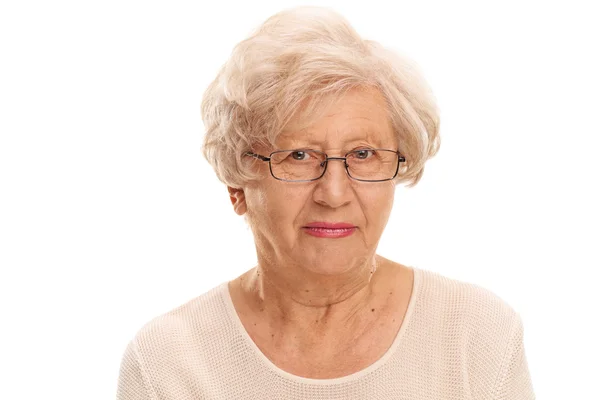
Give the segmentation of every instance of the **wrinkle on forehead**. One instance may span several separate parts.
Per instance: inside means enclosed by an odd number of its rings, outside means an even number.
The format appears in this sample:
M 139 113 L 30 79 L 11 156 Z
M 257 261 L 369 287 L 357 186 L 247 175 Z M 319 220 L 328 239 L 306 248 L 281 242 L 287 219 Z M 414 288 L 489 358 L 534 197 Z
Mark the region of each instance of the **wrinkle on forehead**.
M 342 147 L 354 144 L 371 145 L 375 147 L 394 149 L 397 143 L 397 139 L 390 121 L 389 125 L 384 124 L 372 123 L 352 125 L 352 124 L 341 126 L 337 124 L 323 128 L 313 126 L 296 130 L 289 130 L 283 133 L 278 137 L 277 142 L 280 146 L 288 147 L 303 146 L 309 146 Z
M 279 135 L 276 141 L 281 145 L 288 146 L 316 144 L 337 147 L 350 144 L 354 142 L 363 142 L 384 147 L 395 147 L 396 138 L 386 101 L 380 91 L 373 89 L 359 89 L 349 92 L 342 97 L 327 101 L 328 107 L 322 110 L 315 115 L 307 115 L 303 117 L 301 113 L 291 120 Z M 349 115 L 345 120 L 344 115 Z
M 294 131 L 298 131 L 309 127 L 319 120 L 332 117 L 340 113 L 339 108 L 339 103 L 349 98 L 356 103 L 368 104 L 369 108 L 389 118 L 390 114 L 388 104 L 382 92 L 378 89 L 372 87 L 364 88 L 359 87 L 347 91 L 341 94 L 333 94 L 321 97 L 313 104 L 314 99 L 310 97 L 304 100 L 301 105 L 286 124 L 281 132 Z
M 370 145 L 374 147 L 394 149 L 395 143 L 394 136 L 380 131 L 356 129 L 345 130 L 329 131 L 324 134 L 314 134 L 306 130 L 294 132 L 279 139 L 278 142 L 284 147 L 294 148 L 307 146 L 313 148 L 319 147 L 337 148 L 341 148 L 355 144 Z

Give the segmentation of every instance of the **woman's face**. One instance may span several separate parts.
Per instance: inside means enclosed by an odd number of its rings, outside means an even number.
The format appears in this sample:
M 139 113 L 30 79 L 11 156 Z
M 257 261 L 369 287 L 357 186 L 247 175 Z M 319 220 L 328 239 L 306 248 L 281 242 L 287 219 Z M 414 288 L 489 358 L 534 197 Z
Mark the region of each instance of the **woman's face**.
M 259 258 L 264 257 L 276 265 L 296 265 L 316 273 L 330 275 L 339 274 L 366 261 L 374 255 L 378 242 L 390 215 L 394 198 L 395 186 L 394 181 L 374 182 L 362 182 L 351 179 L 346 173 L 343 161 L 330 160 L 323 178 L 310 182 L 285 182 L 274 179 L 270 174 L 267 162 L 257 163 L 264 173 L 264 178 L 248 185 L 242 190 L 230 190 L 232 201 L 237 212 L 241 214 L 247 213 L 248 221 L 253 231 Z M 330 157 L 343 157 L 348 151 L 366 147 L 397 150 L 397 142 L 391 123 L 384 98 L 378 91 L 355 90 L 347 93 L 317 120 L 307 127 L 292 120 L 277 140 L 277 149 L 256 148 L 257 153 L 268 156 L 271 151 L 279 149 L 311 149 L 323 151 Z M 314 222 L 346 223 L 356 227 L 349 235 L 335 238 L 318 236 L 306 226 Z

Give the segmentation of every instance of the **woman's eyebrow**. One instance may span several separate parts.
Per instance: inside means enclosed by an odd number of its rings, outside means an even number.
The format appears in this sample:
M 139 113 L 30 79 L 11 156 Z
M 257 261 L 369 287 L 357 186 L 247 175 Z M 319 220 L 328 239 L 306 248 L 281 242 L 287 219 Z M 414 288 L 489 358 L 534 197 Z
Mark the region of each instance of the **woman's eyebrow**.
M 341 146 L 343 149 L 358 144 L 365 144 L 377 148 L 385 148 L 390 147 L 391 143 L 386 144 L 386 141 L 381 138 L 371 136 L 369 137 L 356 137 L 348 139 L 342 141 Z M 329 143 L 303 138 L 294 139 L 282 140 L 280 147 L 284 146 L 287 148 L 320 148 Z

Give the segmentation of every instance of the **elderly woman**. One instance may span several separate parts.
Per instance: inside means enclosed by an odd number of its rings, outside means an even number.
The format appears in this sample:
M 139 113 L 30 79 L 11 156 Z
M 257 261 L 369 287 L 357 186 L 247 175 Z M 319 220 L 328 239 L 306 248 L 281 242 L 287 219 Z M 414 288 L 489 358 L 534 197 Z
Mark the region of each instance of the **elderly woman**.
M 254 235 L 258 264 L 253 268 L 144 325 L 128 345 L 122 360 L 117 396 L 118 400 L 267 399 L 534 399 L 523 344 L 523 327 L 518 313 L 489 290 L 389 260 L 377 254 L 377 247 L 393 206 L 395 185 L 404 181 L 412 186 L 420 180 L 426 160 L 435 154 L 439 145 L 437 108 L 427 87 L 411 65 L 374 42 L 361 39 L 344 18 L 330 11 L 316 8 L 300 8 L 279 13 L 266 21 L 252 36 L 240 43 L 205 93 L 201 110 L 206 130 L 204 154 L 228 190 L 234 212 L 245 217 Z

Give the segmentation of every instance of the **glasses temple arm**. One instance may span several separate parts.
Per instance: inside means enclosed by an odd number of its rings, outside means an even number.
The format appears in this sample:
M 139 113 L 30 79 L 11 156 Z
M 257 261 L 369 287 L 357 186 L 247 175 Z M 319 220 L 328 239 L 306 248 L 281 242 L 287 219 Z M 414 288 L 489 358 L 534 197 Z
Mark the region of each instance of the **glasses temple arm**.
M 263 161 L 270 161 L 270 157 L 266 157 L 255 153 L 250 152 L 246 152 L 245 155 L 253 157 Z

